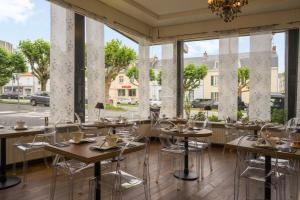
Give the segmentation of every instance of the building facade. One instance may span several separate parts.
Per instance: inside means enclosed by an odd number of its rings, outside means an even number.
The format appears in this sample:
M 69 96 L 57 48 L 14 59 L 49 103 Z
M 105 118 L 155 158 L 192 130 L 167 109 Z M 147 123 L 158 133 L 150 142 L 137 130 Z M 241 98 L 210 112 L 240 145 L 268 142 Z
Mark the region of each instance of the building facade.
M 14 52 L 13 51 L 13 45 L 11 43 L 4 41 L 0 40 L 0 48 L 2 48 L 9 52 L 10 53 Z

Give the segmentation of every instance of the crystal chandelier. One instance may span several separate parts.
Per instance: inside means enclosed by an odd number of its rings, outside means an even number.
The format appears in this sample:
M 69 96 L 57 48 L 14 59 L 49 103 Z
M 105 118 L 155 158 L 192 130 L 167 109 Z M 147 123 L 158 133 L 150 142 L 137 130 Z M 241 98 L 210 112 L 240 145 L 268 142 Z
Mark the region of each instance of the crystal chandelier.
M 236 18 L 238 13 L 241 13 L 241 7 L 248 4 L 248 0 L 208 0 L 208 8 L 210 8 L 212 12 L 224 19 L 225 22 L 230 22 L 235 18 Z

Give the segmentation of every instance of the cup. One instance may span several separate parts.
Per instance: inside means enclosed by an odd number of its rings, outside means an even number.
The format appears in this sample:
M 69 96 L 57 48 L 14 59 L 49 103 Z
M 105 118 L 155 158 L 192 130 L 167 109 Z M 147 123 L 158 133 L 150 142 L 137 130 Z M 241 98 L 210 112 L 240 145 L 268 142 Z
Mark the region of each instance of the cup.
M 25 124 L 25 121 L 19 120 L 17 121 L 16 122 L 16 127 L 17 129 L 24 128 Z
M 178 124 L 180 125 L 177 125 L 177 128 L 179 132 L 183 132 L 183 131 L 185 127 L 186 126 L 182 124 Z
M 73 132 L 72 134 L 72 138 L 75 143 L 79 143 L 83 138 L 84 134 L 83 132 Z
M 117 135 L 107 135 L 106 137 L 106 141 L 109 146 L 116 146 L 117 145 L 118 137 Z

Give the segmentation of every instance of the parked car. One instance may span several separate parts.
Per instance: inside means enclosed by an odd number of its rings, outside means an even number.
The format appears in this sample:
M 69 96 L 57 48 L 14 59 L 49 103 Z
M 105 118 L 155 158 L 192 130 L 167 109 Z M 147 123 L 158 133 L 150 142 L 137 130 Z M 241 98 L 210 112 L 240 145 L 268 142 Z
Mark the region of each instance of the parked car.
M 138 102 L 139 101 L 128 98 L 118 98 L 117 100 L 117 104 L 137 104 Z
M 46 92 L 40 92 L 38 93 L 37 93 L 33 95 L 30 97 L 30 101 L 32 106 L 35 106 L 39 104 L 44 104 L 42 105 L 49 106 L 50 104 L 50 97 L 48 93 Z
M 271 96 L 271 110 L 276 109 L 284 109 L 284 101 L 285 95 L 280 93 L 272 93 Z
M 154 107 L 152 108 L 157 107 L 161 107 L 161 101 L 157 100 L 154 100 L 150 99 L 150 107 Z
M 16 92 L 7 92 L 1 95 L 2 100 L 3 99 L 18 99 L 18 93 Z
M 211 103 L 212 105 L 214 101 L 210 99 L 196 99 L 191 102 L 191 106 L 194 108 L 204 108 L 211 105 Z

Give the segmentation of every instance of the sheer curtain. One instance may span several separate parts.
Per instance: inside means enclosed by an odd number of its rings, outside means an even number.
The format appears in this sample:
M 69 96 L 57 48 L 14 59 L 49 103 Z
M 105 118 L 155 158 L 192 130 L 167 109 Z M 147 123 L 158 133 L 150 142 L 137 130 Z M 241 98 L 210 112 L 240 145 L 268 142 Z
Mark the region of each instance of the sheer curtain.
M 139 44 L 139 60 L 138 64 L 139 74 L 139 86 L 138 90 L 139 102 L 139 116 L 143 119 L 147 119 L 150 115 L 150 103 L 149 99 L 150 89 L 150 80 L 149 76 L 150 66 L 149 49 L 149 45 L 143 44 Z
M 249 119 L 252 120 L 260 119 L 261 120 L 265 120 L 269 121 L 271 117 L 270 109 L 271 103 L 270 105 L 271 91 L 271 69 L 272 65 L 271 58 L 272 54 L 271 50 L 272 46 L 272 35 L 271 31 L 260 31 L 251 34 L 250 37 L 250 83 L 249 85 L 250 89 L 249 108 Z
M 162 45 L 162 78 L 161 76 L 162 82 L 161 98 L 162 102 L 161 111 L 161 115 L 165 115 L 167 117 L 176 117 L 176 102 L 177 84 L 177 80 L 176 53 L 176 43 L 172 43 L 170 44 L 166 44 Z
M 104 45 L 104 25 L 97 21 L 86 17 L 86 45 L 87 49 L 86 54 L 87 52 L 87 85 L 88 91 L 87 89 L 88 97 L 88 121 L 96 121 L 98 118 L 98 110 L 94 108 L 98 102 L 105 103 L 105 68 Z
M 239 40 L 238 36 L 224 36 L 219 39 L 219 78 L 218 82 L 219 90 L 219 104 L 218 108 L 219 114 L 219 119 L 225 119 L 227 116 L 235 120 L 237 119 L 238 104 L 237 100 L 238 94 L 238 76 L 237 76 L 239 54 Z
M 70 10 L 54 4 L 51 4 L 51 38 L 50 61 L 50 75 L 51 79 L 50 84 L 50 93 L 51 99 L 50 104 L 51 116 L 50 121 L 55 122 L 60 119 L 69 120 L 73 121 L 74 117 L 74 23 L 75 17 L 74 12 Z

